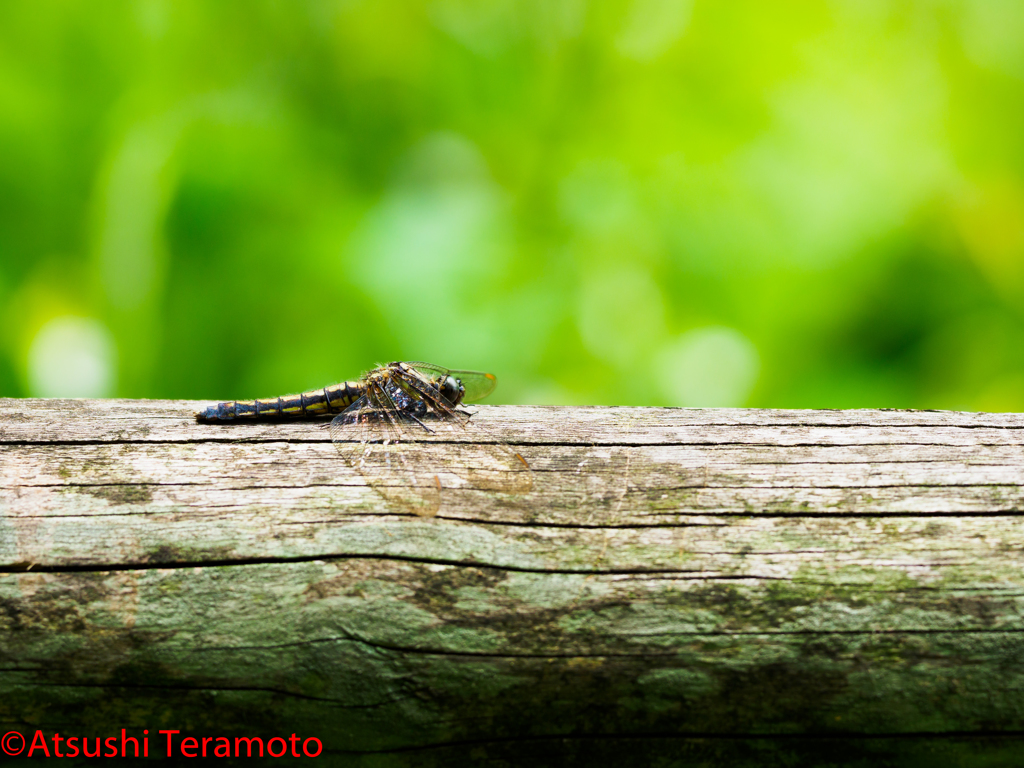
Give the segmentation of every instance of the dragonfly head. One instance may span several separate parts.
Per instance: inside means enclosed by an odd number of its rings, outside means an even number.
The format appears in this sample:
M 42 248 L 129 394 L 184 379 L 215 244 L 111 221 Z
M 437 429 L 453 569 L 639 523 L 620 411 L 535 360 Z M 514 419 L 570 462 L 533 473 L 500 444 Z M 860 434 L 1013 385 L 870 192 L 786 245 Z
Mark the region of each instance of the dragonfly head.
M 452 376 L 446 376 L 440 383 L 438 387 L 441 395 L 450 403 L 454 405 L 460 404 L 465 394 L 465 389 L 460 380 Z

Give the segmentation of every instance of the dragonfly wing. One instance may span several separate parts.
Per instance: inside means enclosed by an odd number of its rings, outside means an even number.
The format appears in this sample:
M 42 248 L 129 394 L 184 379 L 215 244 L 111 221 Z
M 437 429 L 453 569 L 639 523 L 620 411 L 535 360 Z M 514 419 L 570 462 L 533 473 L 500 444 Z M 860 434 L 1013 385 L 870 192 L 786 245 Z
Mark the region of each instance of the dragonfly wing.
M 363 396 L 331 421 L 330 430 L 332 440 L 347 463 L 393 508 L 400 511 L 428 517 L 436 514 L 440 506 L 441 483 L 433 462 L 423 455 L 424 449 L 437 448 L 433 445 L 405 441 L 412 427 L 422 430 L 416 423 L 398 411 L 383 410 L 372 398 Z
M 347 462 L 373 489 L 396 509 L 424 516 L 434 516 L 440 507 L 442 487 L 513 494 L 528 493 L 533 486 L 532 473 L 524 458 L 495 436 L 469 421 L 471 414 L 451 404 L 432 383 L 432 372 L 390 367 L 387 376 L 368 382 L 366 394 L 331 421 L 331 437 Z M 434 372 L 446 370 L 432 365 Z M 431 441 L 422 441 L 429 434 Z
M 474 402 L 488 396 L 495 388 L 497 383 L 496 378 L 493 374 L 475 371 L 457 370 L 448 369 L 425 362 L 409 362 L 410 367 L 431 379 L 444 378 L 448 376 L 452 376 L 460 380 L 465 389 L 464 402 Z
M 480 425 L 467 420 L 465 423 L 448 421 L 427 423 L 437 436 L 451 441 L 445 443 L 444 485 L 458 485 L 463 488 L 510 494 L 526 494 L 533 488 L 532 471 L 523 456 Z
M 497 383 L 496 378 L 493 374 L 473 371 L 453 371 L 452 375 L 461 381 L 465 389 L 464 402 L 470 403 L 483 399 L 495 389 Z
M 532 473 L 525 459 L 501 440 L 470 420 L 471 414 L 452 405 L 442 397 L 429 381 L 400 370 L 394 374 L 405 390 L 416 396 L 425 404 L 428 417 L 424 419 L 424 426 L 447 443 L 443 464 L 445 472 L 459 478 L 459 484 L 478 489 L 517 494 L 528 493 L 532 487 Z

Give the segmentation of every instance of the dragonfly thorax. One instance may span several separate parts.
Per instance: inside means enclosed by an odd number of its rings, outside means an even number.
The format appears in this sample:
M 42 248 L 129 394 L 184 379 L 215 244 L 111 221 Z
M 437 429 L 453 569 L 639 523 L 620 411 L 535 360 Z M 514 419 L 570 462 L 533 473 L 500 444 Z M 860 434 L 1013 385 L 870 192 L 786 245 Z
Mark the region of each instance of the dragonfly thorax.
M 427 412 L 427 404 L 422 399 L 416 398 L 411 396 L 399 386 L 393 382 L 389 382 L 384 386 L 384 390 L 399 413 L 421 418 L 425 416 Z

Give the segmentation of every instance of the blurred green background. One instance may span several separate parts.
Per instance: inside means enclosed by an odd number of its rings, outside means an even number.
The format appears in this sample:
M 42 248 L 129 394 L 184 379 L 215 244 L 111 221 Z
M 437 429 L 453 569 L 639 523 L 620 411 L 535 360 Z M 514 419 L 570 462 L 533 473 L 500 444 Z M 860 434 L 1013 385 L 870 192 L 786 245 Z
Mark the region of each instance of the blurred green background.
M 234 398 L 279 395 L 354 377 L 377 362 L 408 358 L 495 372 L 501 383 L 491 402 L 800 407 L 922 407 L 1024 411 L 1024 5 L 1016 0 L 784 3 L 657 0 L 427 0 L 399 3 L 364 0 L 63 2 L 4 1 L 0 9 L 0 395 Z

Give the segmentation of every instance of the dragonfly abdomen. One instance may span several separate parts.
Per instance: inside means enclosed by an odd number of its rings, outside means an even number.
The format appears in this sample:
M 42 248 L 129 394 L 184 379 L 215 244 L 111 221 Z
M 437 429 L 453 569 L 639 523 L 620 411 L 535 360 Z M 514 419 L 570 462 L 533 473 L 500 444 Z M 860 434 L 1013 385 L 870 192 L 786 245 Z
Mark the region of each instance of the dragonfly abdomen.
M 218 403 L 196 414 L 196 419 L 201 422 L 217 422 L 245 420 L 285 418 L 311 418 L 341 412 L 365 393 L 365 385 L 361 382 L 342 382 L 342 383 L 316 390 L 282 397 L 244 401 L 231 401 Z

